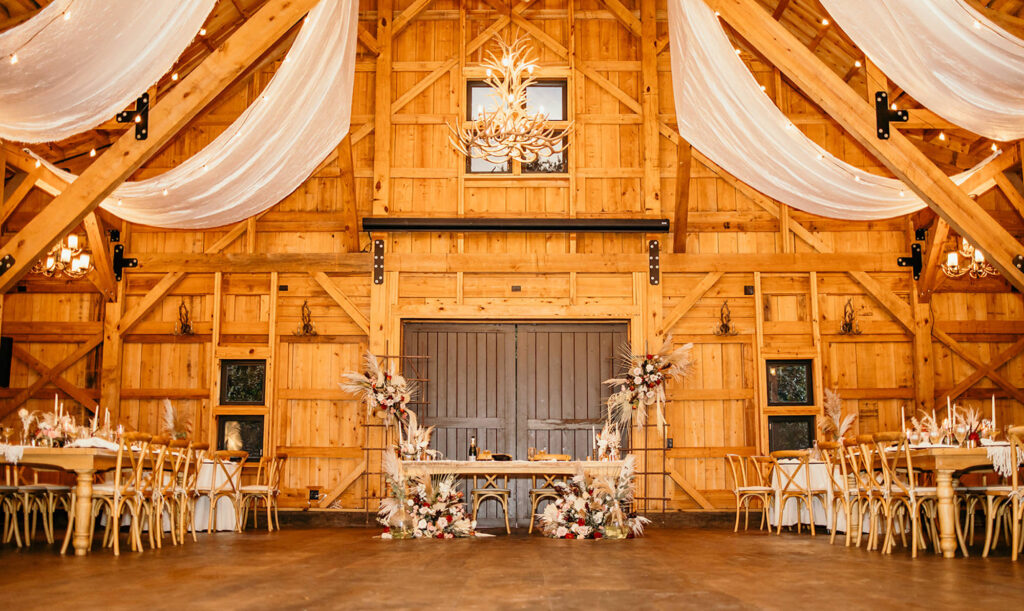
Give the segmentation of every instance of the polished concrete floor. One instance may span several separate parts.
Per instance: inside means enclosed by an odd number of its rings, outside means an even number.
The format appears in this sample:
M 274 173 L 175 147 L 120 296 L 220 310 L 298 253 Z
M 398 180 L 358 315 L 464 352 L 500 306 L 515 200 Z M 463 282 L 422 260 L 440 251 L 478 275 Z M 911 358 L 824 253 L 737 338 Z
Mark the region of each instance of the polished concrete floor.
M 988 559 L 976 557 L 947 561 L 928 553 L 914 560 L 900 549 L 890 556 L 828 543 L 827 537 L 788 533 L 778 536 L 755 532 L 734 534 L 729 528 L 651 528 L 646 538 L 623 541 L 558 541 L 522 534 L 472 540 L 426 541 L 388 541 L 372 538 L 378 531 L 364 528 L 292 528 L 272 534 L 261 531 L 201 535 L 199 542 L 115 558 L 108 550 L 97 550 L 87 558 L 59 557 L 56 546 L 36 544 L 27 551 L 0 546 L 0 609 L 39 609 L 59 606 L 80 609 L 365 609 L 382 608 L 673 609 L 881 609 L 893 608 L 948 609 L 981 606 L 994 609 L 1021 608 L 1024 597 L 1024 559 L 1014 563 L 1004 553 Z

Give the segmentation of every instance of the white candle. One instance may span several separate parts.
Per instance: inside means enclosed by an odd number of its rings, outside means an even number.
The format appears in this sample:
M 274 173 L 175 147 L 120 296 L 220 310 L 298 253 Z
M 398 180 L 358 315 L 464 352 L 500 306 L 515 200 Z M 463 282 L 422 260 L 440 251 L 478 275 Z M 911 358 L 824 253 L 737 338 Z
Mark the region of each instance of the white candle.
M 905 406 L 901 405 L 901 429 L 905 434 L 906 432 Z
M 991 417 L 992 424 L 992 428 L 995 429 L 996 427 L 996 406 L 994 394 L 992 394 L 992 419 Z
M 58 396 L 56 392 L 55 395 L 54 409 L 55 415 L 58 411 Z
M 948 395 L 947 398 L 947 421 L 951 423 L 952 423 L 952 414 L 951 399 Z

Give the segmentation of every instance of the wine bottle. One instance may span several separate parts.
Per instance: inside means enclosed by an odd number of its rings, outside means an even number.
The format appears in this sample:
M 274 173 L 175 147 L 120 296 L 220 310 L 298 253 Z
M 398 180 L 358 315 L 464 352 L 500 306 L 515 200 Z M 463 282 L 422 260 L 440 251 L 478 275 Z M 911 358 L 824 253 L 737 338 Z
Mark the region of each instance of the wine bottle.
M 469 449 L 469 460 L 475 461 L 477 458 L 478 452 L 476 444 L 475 436 L 471 438 Z

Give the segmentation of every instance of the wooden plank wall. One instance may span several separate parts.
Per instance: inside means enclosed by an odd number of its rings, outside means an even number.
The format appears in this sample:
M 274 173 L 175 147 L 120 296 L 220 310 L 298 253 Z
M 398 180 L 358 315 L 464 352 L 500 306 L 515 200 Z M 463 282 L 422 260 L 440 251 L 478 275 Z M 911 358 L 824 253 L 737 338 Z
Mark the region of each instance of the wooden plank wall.
M 928 405 L 1014 345 L 1024 333 L 1022 298 L 999 283 L 946 282 L 928 304 L 918 306 L 913 279 L 894 260 L 909 251 L 915 217 L 862 223 L 825 219 L 790 209 L 740 184 L 694 150 L 682 211 L 675 208 L 680 137 L 675 133 L 669 55 L 664 45 L 641 45 L 637 32 L 663 38 L 667 31 L 664 1 L 621 0 L 636 22 L 612 12 L 602 0 L 513 2 L 512 22 L 537 45 L 540 75 L 569 80 L 569 112 L 578 124 L 569 149 L 570 171 L 561 175 L 470 176 L 447 142 L 447 122 L 465 116 L 465 79 L 480 77 L 479 60 L 510 15 L 499 0 L 363 0 L 351 137 L 298 190 L 271 210 L 238 225 L 205 232 L 163 230 L 106 220 L 141 264 L 120 282 L 118 300 L 108 305 L 88 281 L 65 283 L 33 277 L 3 299 L 3 330 L 37 365 L 15 358 L 11 388 L 1 392 L 12 423 L 13 400 L 31 389 L 30 409 L 44 408 L 57 390 L 70 405 L 99 401 L 132 426 L 153 431 L 164 396 L 193 413 L 197 438 L 213 441 L 216 415 L 260 412 L 268 418 L 267 449 L 289 453 L 284 479 L 288 504 L 305 507 L 308 487 L 332 492 L 342 508 L 360 508 L 376 478 L 357 478 L 376 439 L 363 428 L 364 409 L 338 389 L 339 373 L 356 368 L 366 346 L 386 355 L 401 350 L 401 320 L 560 320 L 628 322 L 632 342 L 658 346 L 670 334 L 676 343 L 694 341 L 698 363 L 692 376 L 670 387 L 671 477 L 665 491 L 674 509 L 729 505 L 724 454 L 757 452 L 765 447 L 767 414 L 820 409 L 821 386 L 838 387 L 861 432 L 895 428 L 900 406 Z M 485 233 L 426 233 L 373 236 L 386 241 L 385 283 L 371 284 L 368 254 L 336 255 L 369 251 L 371 237 L 356 232 L 352 206 L 359 217 L 374 214 L 429 216 L 665 217 L 675 221 L 688 212 L 685 250 L 669 235 Z M 744 52 L 742 56 L 766 90 L 805 133 L 835 155 L 865 169 L 884 173 L 875 160 L 768 66 Z M 259 93 L 276 68 L 271 64 L 226 93 L 138 174 L 151 176 L 176 165 L 217 136 Z M 762 390 L 764 358 L 797 356 L 815 359 L 816 408 L 768 410 Z M 269 405 L 259 409 L 217 406 L 218 358 L 246 356 L 270 359 Z M 962 391 L 968 405 L 996 393 L 1001 422 L 1024 422 L 1024 361 L 1011 349 L 997 384 L 984 377 Z M 997 189 L 978 197 L 1012 232 L 1024 232 L 1024 222 Z M 103 343 L 60 373 L 60 387 L 34 384 L 44 370 L 87 348 L 99 333 Z M 3 228 L 8 237 L 50 198 L 34 190 Z M 661 241 L 663 281 L 656 287 L 647 283 L 647 239 Z M 856 311 L 863 334 L 843 337 L 837 330 L 847 300 Z M 190 309 L 197 333 L 189 338 L 172 334 L 182 302 Z M 318 336 L 296 337 L 302 302 L 308 302 Z M 721 306 L 727 301 L 738 333 L 714 336 Z M 117 326 L 141 312 L 129 329 Z

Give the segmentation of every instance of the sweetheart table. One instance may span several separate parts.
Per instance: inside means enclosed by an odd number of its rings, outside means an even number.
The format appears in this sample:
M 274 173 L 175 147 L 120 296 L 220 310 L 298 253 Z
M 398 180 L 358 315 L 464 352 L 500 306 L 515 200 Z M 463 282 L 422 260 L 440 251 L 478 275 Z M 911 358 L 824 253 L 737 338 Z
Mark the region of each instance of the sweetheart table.
M 575 475 L 581 470 L 588 475 L 617 475 L 626 461 L 621 460 L 615 461 L 549 461 L 545 460 L 481 461 L 439 460 L 437 461 L 401 461 L 407 470 L 414 475 L 428 475 L 454 473 L 458 475 Z

